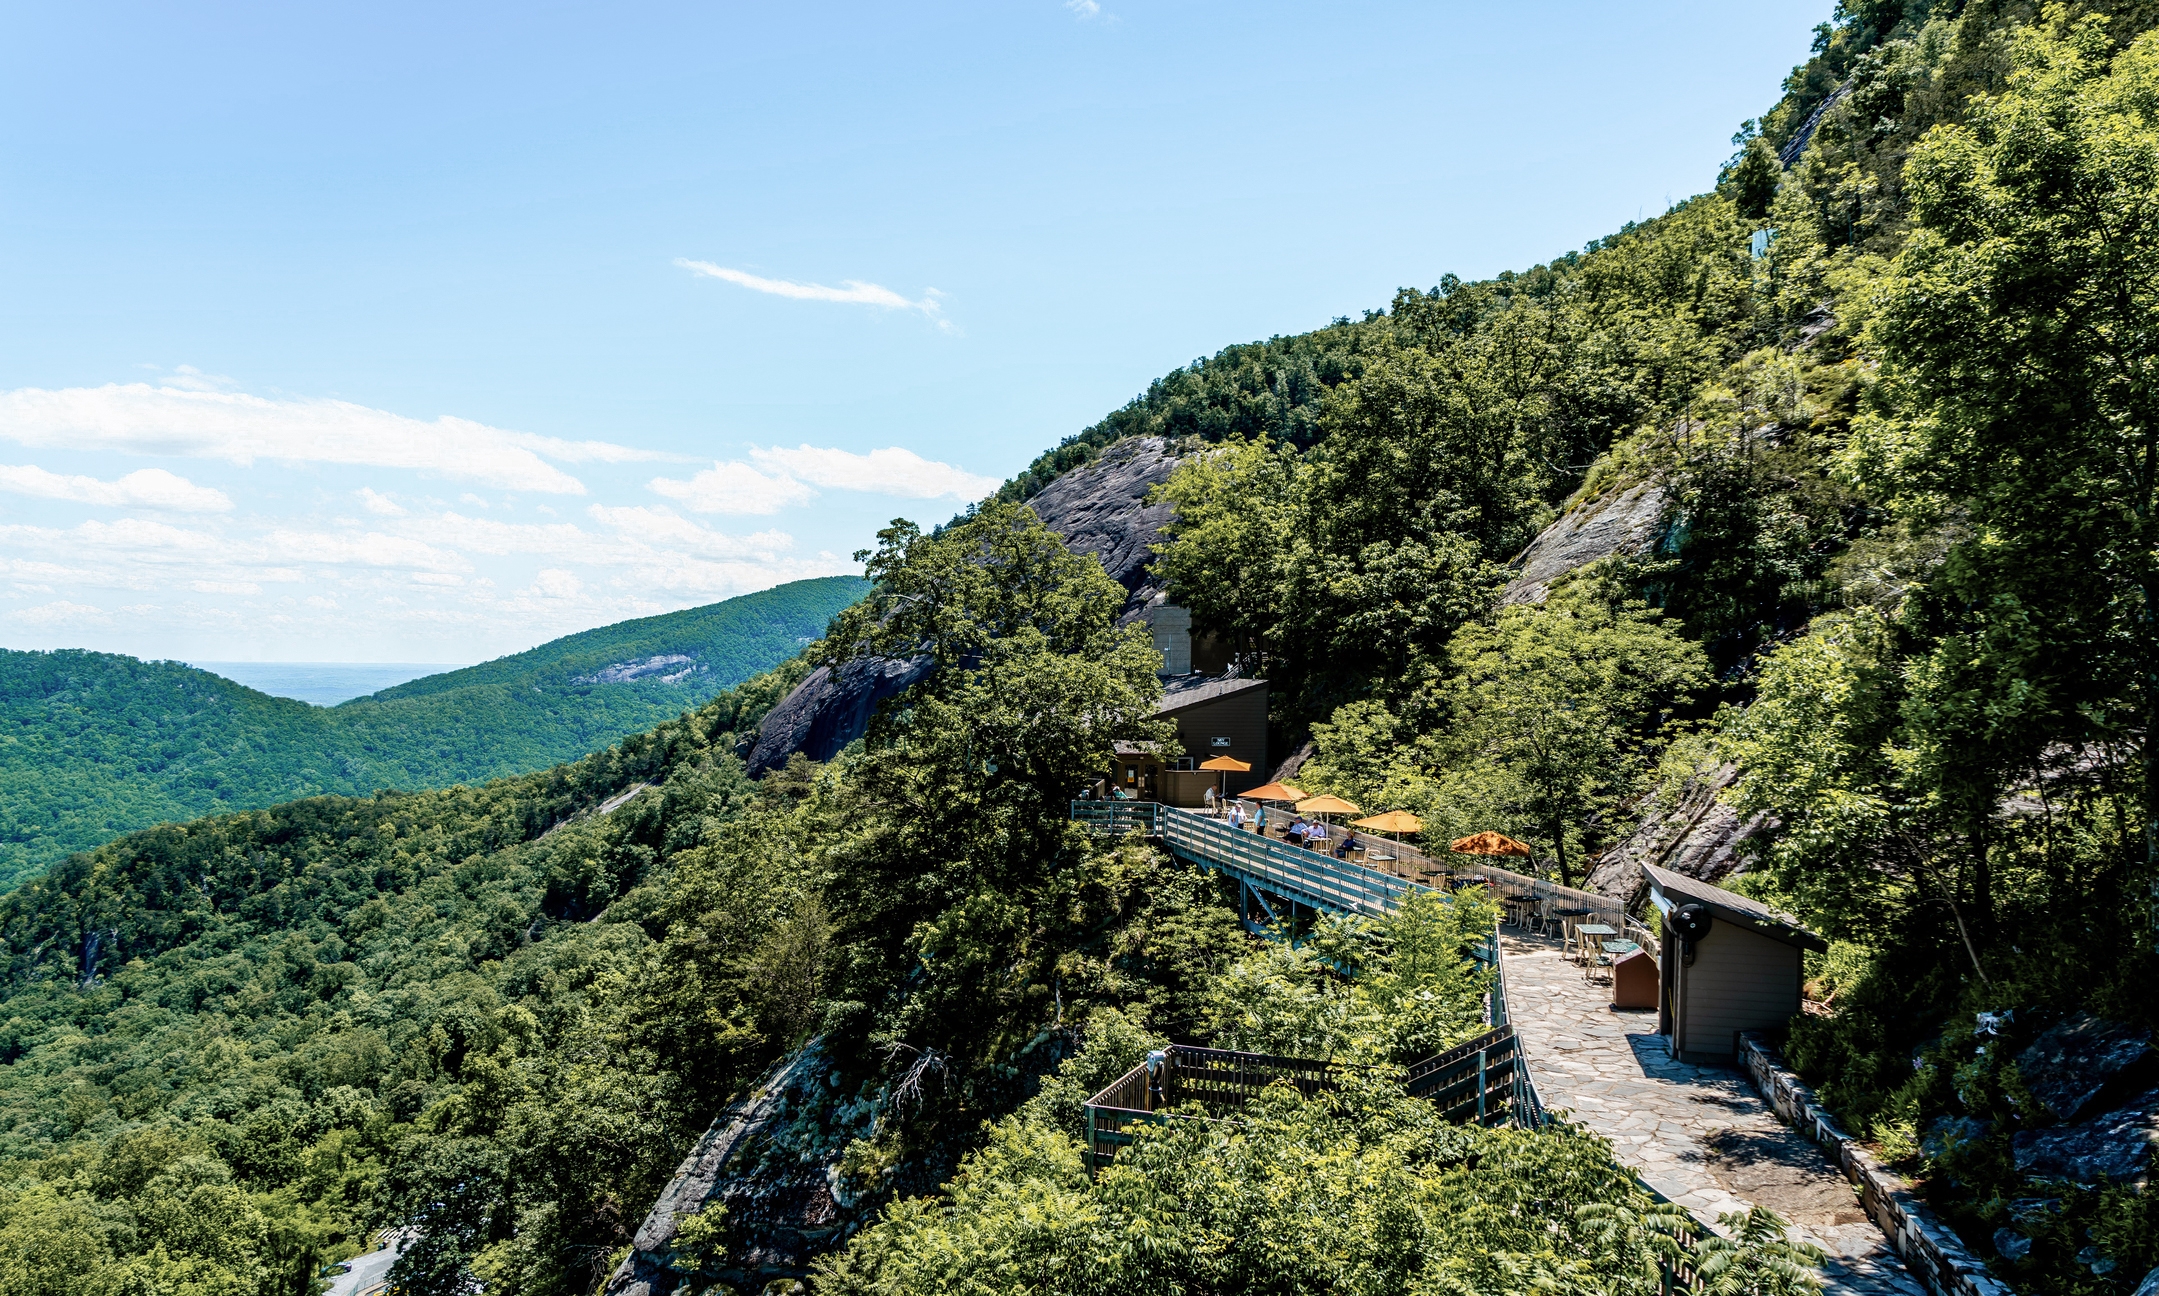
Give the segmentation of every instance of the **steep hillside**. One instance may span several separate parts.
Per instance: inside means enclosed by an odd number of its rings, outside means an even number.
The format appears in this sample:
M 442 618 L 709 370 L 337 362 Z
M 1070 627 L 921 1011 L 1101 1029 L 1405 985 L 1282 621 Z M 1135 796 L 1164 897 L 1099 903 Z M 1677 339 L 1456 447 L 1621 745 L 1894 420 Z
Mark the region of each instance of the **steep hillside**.
M 146 824 L 321 794 L 438 787 L 538 769 L 606 746 L 793 656 L 866 587 L 853 577 L 798 582 L 720 603 L 582 632 L 494 662 L 426 678 L 327 710 L 265 695 L 188 666 L 91 652 L 0 652 L 0 887 L 69 854 Z
M 2159 1285 L 2159 1009 L 2152 1004 L 2159 849 L 2159 397 L 2159 37 L 2149 5 L 1847 3 L 1706 193 L 1526 271 L 1399 292 L 1386 310 L 1184 367 L 941 530 L 886 530 L 865 572 L 877 585 L 809 653 L 592 758 L 472 789 L 311 800 L 125 835 L 0 898 L 0 1289 L 299 1293 L 370 1227 L 410 1229 L 394 1281 L 408 1293 L 695 1293 L 801 1280 L 831 1292 L 1553 1292 L 1647 1296 L 1680 1243 L 1601 1142 L 1571 1127 L 1461 1135 L 1404 1101 L 1397 1065 L 1476 1026 L 1475 893 L 1383 923 L 1323 922 L 1300 943 L 1247 938 L 1217 880 L 1068 823 L 1069 798 L 1122 744 L 1159 742 L 1157 656 L 1123 614 L 1135 588 L 1161 588 L 1270 683 L 1277 729 L 1316 748 L 1301 784 L 1425 818 L 1426 846 L 1496 828 L 1532 845 L 1526 867 L 1627 892 L 1635 863 L 1663 860 L 1779 903 L 1833 939 L 1783 1045 L 1837 1113 L 2020 1292 L 2123 1296 Z M 1275 1090 L 1237 1117 L 1159 1129 L 1089 1179 L 1075 1137 L 1079 1098 L 1171 1038 L 1372 1064 L 1328 1098 Z M 883 709 L 861 703 L 862 740 L 745 764 L 760 730 L 835 734 L 773 707 L 810 677 L 860 660 L 925 664 Z M 1809 1259 L 1759 1215 L 1694 1255 L 1714 1289 L 1799 1296 Z M 1168 518 L 1150 569 L 1104 570 L 1141 552 L 1109 518 Z M 1073 518 L 1072 548 L 1021 500 Z M 659 641 L 622 662 L 667 674 Z

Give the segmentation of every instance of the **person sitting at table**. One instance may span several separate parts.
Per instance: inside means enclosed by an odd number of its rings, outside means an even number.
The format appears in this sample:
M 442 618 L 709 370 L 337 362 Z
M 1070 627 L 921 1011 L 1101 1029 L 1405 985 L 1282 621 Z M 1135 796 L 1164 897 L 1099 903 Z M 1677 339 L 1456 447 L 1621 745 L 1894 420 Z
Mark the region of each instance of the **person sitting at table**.
M 1336 858 L 1346 859 L 1353 850 L 1361 850 L 1361 846 L 1357 839 L 1353 829 L 1348 829 L 1344 839 L 1338 845 L 1334 852 Z

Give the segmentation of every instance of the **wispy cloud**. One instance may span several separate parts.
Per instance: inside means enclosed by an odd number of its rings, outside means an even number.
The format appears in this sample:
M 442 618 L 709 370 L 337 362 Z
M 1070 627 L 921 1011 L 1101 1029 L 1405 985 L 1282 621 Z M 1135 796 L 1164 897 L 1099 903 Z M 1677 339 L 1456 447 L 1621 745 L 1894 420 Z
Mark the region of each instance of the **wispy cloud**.
M 570 441 L 503 429 L 448 415 L 426 421 L 343 401 L 319 399 L 273 399 L 237 392 L 134 383 L 52 390 L 25 388 L 0 393 L 0 437 L 26 446 L 210 458 L 247 465 L 259 459 L 419 470 L 514 490 L 564 494 L 585 494 L 583 483 L 547 462 L 621 462 L 666 458 L 660 454 L 600 441 Z
M 998 482 L 945 463 L 929 460 L 901 447 L 889 447 L 861 453 L 804 444 L 794 448 L 751 448 L 748 461 L 720 461 L 686 479 L 654 478 L 648 488 L 699 513 L 766 515 L 791 505 L 807 503 L 822 488 L 857 491 L 909 499 L 977 499 L 997 488 Z
M 1101 7 L 1098 0 L 1065 0 L 1064 7 L 1082 20 L 1094 19 L 1101 14 Z
M 219 490 L 198 485 L 163 469 L 141 469 L 110 482 L 87 476 L 55 474 L 33 465 L 19 466 L 0 465 L 0 490 L 29 496 L 111 507 L 129 507 L 180 512 L 226 512 L 234 507 L 231 499 Z
M 976 475 L 946 463 L 928 460 L 902 447 L 887 447 L 859 454 L 837 449 L 803 444 L 795 448 L 751 449 L 750 460 L 761 467 L 816 486 L 919 499 L 951 497 L 967 500 L 979 498 L 1000 486 L 996 479 Z
M 859 304 L 891 309 L 919 311 L 944 330 L 953 331 L 953 324 L 944 317 L 940 290 L 928 288 L 921 299 L 911 299 L 881 285 L 857 280 L 843 280 L 840 287 L 768 278 L 705 261 L 677 258 L 675 264 L 700 276 L 716 278 L 757 292 L 794 299 Z
M 110 614 L 97 607 L 61 600 L 15 611 L 11 618 L 25 624 L 42 628 L 109 624 L 112 619 Z
M 357 493 L 363 505 L 369 512 L 384 516 L 400 516 L 406 512 L 405 508 L 397 503 L 390 497 L 363 486 Z
M 806 503 L 816 495 L 809 486 L 783 473 L 769 475 L 741 461 L 720 461 L 686 479 L 656 478 L 647 484 L 657 494 L 677 501 L 696 512 L 747 515 L 769 515 L 784 507 Z

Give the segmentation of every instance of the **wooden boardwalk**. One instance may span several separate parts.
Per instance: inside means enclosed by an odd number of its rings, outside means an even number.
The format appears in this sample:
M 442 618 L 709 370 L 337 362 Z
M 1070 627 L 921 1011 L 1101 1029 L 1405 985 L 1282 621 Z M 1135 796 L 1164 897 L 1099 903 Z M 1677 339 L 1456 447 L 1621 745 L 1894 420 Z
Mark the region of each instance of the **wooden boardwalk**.
M 1618 1158 L 1635 1169 L 1646 1183 L 1719 1232 L 1718 1215 L 1764 1205 L 1794 1224 L 1795 1232 L 1829 1252 L 1824 1288 L 1841 1296 L 1927 1296 L 1859 1206 L 1850 1185 L 1813 1144 L 1780 1122 L 1737 1067 L 1686 1064 L 1672 1058 L 1652 1012 L 1621 1012 L 1609 1007 L 1609 985 L 1590 985 L 1553 939 L 1507 933 L 1501 938 L 1510 1014 L 1543 1105 L 1611 1140 Z

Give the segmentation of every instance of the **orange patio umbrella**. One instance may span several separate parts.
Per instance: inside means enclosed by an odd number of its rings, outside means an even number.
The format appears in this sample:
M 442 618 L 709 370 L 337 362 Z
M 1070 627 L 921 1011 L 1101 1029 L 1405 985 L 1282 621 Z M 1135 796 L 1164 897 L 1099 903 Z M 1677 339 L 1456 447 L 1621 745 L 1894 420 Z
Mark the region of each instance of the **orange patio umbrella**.
M 1450 849 L 1458 853 L 1497 856 L 1532 856 L 1532 847 L 1495 831 L 1490 830 L 1452 841 Z
M 1304 791 L 1291 785 L 1278 782 L 1273 782 L 1240 794 L 1242 798 L 1261 801 L 1288 802 L 1292 803 L 1305 799 L 1308 794 Z
M 1221 787 L 1222 797 L 1226 799 L 1226 772 L 1250 772 L 1251 764 L 1226 755 L 1209 758 L 1197 767 L 1202 770 L 1222 772 Z
M 1317 796 L 1297 801 L 1295 808 L 1299 813 L 1308 814 L 1326 815 L 1339 813 L 1352 814 L 1361 812 L 1359 807 L 1341 798 L 1327 794 Z
M 1405 833 L 1415 834 L 1422 831 L 1423 823 L 1419 817 L 1407 811 L 1396 810 L 1354 821 L 1352 826 L 1378 832 L 1384 832 L 1397 835 Z

